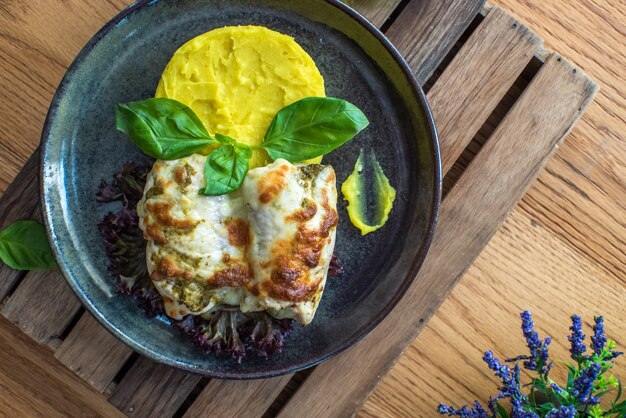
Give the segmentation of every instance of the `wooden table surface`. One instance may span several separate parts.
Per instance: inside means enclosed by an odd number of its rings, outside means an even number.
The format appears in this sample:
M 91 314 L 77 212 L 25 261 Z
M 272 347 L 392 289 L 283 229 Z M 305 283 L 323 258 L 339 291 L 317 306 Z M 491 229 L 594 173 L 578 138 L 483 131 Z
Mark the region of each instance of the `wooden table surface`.
M 358 414 L 362 416 L 432 416 L 439 401 L 461 404 L 495 393 L 496 381 L 481 361 L 482 352 L 490 348 L 503 357 L 524 352 L 518 313 L 531 308 L 540 333 L 556 338 L 551 347 L 552 356 L 567 358 L 569 316 L 575 311 L 583 316 L 588 327 L 594 314 L 605 315 L 608 335 L 624 348 L 626 344 L 626 95 L 626 11 L 622 0 L 498 0 L 493 2 L 513 14 L 542 37 L 548 49 L 555 50 L 577 65 L 600 84 L 602 89 L 585 115 L 494 238 L 389 375 L 385 377 Z M 36 146 L 49 102 L 69 62 L 96 30 L 130 0 L 111 0 L 96 2 L 42 0 L 36 3 L 23 0 L 0 0 L 0 193 L 4 191 Z M 48 350 L 32 342 L 4 319 L 0 318 L 0 415 L 16 416 L 42 414 L 47 416 L 80 415 L 120 415 L 104 398 L 60 364 Z M 81 21 L 65 21 L 67 7 L 84 17 Z M 617 375 L 626 380 L 626 361 L 616 368 Z M 565 372 L 557 366 L 553 377 L 562 378 Z M 69 40 L 65 28 L 71 24 L 74 36 Z

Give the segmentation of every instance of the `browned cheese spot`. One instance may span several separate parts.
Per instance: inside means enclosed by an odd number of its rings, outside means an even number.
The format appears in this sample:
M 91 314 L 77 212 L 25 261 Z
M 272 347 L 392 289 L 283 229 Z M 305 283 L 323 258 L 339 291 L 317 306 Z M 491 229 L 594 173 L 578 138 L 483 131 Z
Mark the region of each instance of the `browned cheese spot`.
M 303 204 L 302 203 L 303 208 L 294 212 L 285 219 L 288 221 L 305 222 L 313 218 L 317 212 L 317 206 L 315 202 L 308 199 L 304 199 Z
M 236 287 L 243 286 L 251 280 L 252 276 L 252 271 L 248 265 L 237 263 L 216 272 L 207 280 L 207 284 L 212 288 L 229 287 Z
M 259 180 L 258 186 L 259 200 L 261 204 L 266 204 L 274 200 L 287 185 L 286 178 L 290 167 L 286 165 L 282 165 L 267 173 L 264 177 Z
M 162 280 L 167 278 L 178 277 L 183 278 L 190 281 L 193 277 L 191 273 L 182 269 L 169 257 L 163 257 L 155 263 L 155 268 L 151 275 L 152 280 L 157 281 Z
M 234 246 L 245 247 L 250 242 L 249 235 L 249 224 L 245 220 L 237 218 L 229 218 L 224 221 L 228 232 L 228 239 L 230 244 Z
M 189 219 L 178 219 L 172 216 L 171 211 L 173 204 L 170 202 L 159 201 L 155 202 L 146 202 L 146 210 L 151 216 L 147 217 L 144 221 L 146 223 L 146 227 L 153 225 L 161 225 L 173 228 L 187 230 L 192 229 L 197 225 L 196 221 Z M 149 221 L 150 225 L 147 225 Z
M 162 231 L 158 228 L 158 225 L 154 224 L 146 224 L 145 239 L 150 238 L 154 240 L 157 244 L 166 244 L 167 240 L 165 236 Z
M 183 188 L 189 186 L 192 182 L 193 177 L 196 173 L 194 168 L 189 165 L 190 164 L 185 163 L 184 165 L 176 168 L 174 172 L 175 178 L 177 183 Z

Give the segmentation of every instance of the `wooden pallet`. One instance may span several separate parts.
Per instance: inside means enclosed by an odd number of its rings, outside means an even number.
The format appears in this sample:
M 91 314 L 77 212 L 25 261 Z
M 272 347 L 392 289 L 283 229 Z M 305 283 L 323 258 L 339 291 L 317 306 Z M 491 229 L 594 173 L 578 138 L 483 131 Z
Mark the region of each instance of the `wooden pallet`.
M 348 416 L 354 413 L 418 334 L 524 193 L 559 144 L 564 139 L 597 93 L 597 85 L 557 54 L 542 50 L 540 38 L 501 9 L 484 5 L 482 0 L 353 1 L 352 5 L 383 30 L 407 60 L 427 93 L 440 135 L 444 178 L 444 193 L 438 229 L 426 262 L 404 298 L 386 319 L 360 343 L 330 361 L 293 375 L 258 381 L 230 381 L 210 380 L 158 364 L 138 355 L 107 332 L 81 306 L 58 271 L 18 272 L 0 265 L 0 313 L 36 341 L 51 348 L 59 360 L 97 390 L 106 393 L 111 403 L 128 416 L 267 416 L 296 417 L 307 411 L 307 416 Z M 0 200 L 0 228 L 19 218 L 41 218 L 38 205 L 38 153 L 33 155 Z

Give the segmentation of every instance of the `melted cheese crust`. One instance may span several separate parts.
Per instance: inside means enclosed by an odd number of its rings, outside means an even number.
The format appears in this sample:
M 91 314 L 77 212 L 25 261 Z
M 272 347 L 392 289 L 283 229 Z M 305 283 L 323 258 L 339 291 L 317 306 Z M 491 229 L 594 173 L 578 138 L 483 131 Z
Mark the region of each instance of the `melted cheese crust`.
M 313 165 L 294 165 L 280 158 L 270 165 L 250 170 L 239 190 L 223 196 L 203 196 L 198 192 L 204 185 L 204 156 L 194 155 L 172 161 L 157 161 L 148 176 L 144 197 L 138 206 L 141 227 L 147 240 L 147 264 L 152 280 L 164 299 L 167 314 L 177 320 L 188 314 L 205 315 L 225 306 L 238 307 L 244 312 L 266 310 L 276 318 L 293 318 L 306 325 L 312 320 L 324 289 L 328 268 L 334 247 L 337 221 L 335 174 L 331 166 Z

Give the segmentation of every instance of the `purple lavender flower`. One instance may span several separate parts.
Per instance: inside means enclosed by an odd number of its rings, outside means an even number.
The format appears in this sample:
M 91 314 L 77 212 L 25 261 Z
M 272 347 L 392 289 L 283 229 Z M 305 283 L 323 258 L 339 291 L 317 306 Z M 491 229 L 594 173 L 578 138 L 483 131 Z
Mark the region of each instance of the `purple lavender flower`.
M 602 315 L 598 317 L 594 317 L 595 323 L 593 329 L 595 334 L 591 337 L 592 343 L 592 347 L 595 354 L 599 356 L 602 352 L 605 346 L 607 339 L 605 335 L 604 324 L 604 319 Z
M 577 361 L 583 354 L 586 350 L 586 347 L 584 343 L 585 335 L 582 331 L 582 324 L 581 317 L 577 315 L 572 315 L 571 319 L 572 321 L 572 326 L 569 328 L 572 332 L 568 339 L 571 344 L 570 352 L 573 359 Z
M 474 401 L 474 408 L 468 408 L 466 405 L 459 409 L 455 409 L 454 407 L 441 404 L 438 407 L 438 412 L 443 415 L 453 416 L 457 416 L 463 418 L 489 418 L 486 412 L 482 406 L 478 401 Z
M 572 406 L 562 406 L 559 408 L 551 411 L 544 417 L 547 418 L 575 418 L 577 410 Z
M 605 356 L 605 361 L 609 361 L 614 359 L 619 356 L 624 354 L 624 352 L 616 351 L 612 351 L 606 358 Z
M 527 396 L 522 393 L 520 387 L 520 369 L 517 363 L 512 370 L 509 366 L 502 364 L 498 359 L 494 357 L 492 351 L 488 351 L 484 353 L 483 359 L 487 364 L 490 369 L 494 371 L 496 375 L 502 379 L 502 387 L 500 387 L 501 392 L 498 396 L 501 398 L 508 397 L 511 404 L 511 418 L 538 418 L 538 415 L 532 412 L 525 411 L 524 408 L 528 401 Z
M 583 370 L 580 376 L 575 379 L 574 384 L 574 388 L 570 391 L 580 403 L 587 405 L 594 405 L 599 403 L 598 397 L 591 396 L 593 389 L 593 384 L 597 377 L 601 369 L 601 365 L 597 363 L 593 363 L 591 366 Z
M 495 417 L 496 415 L 496 405 L 499 400 L 505 398 L 505 396 L 501 391 L 496 397 L 492 397 L 490 396 L 488 400 L 488 407 L 491 412 Z
M 534 329 L 534 323 L 530 311 L 525 311 L 521 314 L 522 322 L 522 329 L 530 354 L 508 359 L 505 361 L 512 362 L 520 360 L 526 360 L 522 363 L 526 369 L 534 371 L 538 370 L 539 374 L 548 374 L 553 366 L 549 361 L 548 347 L 551 342 L 551 338 L 548 337 L 542 341 Z
M 550 386 L 553 391 L 558 394 L 564 394 L 565 392 L 565 390 L 555 383 L 552 383 Z

